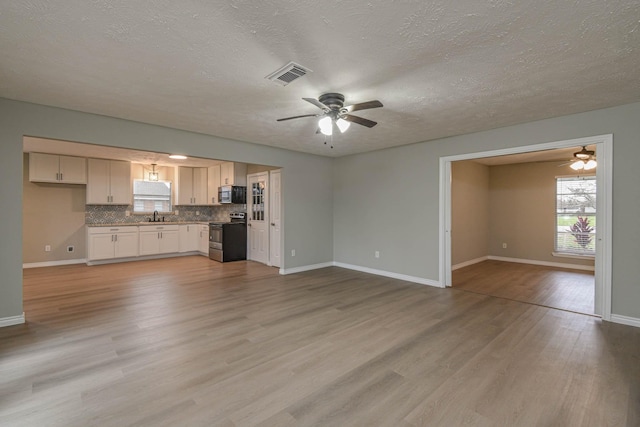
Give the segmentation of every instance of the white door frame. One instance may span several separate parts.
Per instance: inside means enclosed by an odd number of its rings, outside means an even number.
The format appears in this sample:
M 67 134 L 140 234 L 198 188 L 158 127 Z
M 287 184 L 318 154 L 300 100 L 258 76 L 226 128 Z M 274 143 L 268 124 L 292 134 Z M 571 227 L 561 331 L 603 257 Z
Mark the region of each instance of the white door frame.
M 282 262 L 283 262 L 282 255 L 283 253 L 282 246 L 282 176 L 281 169 L 269 170 L 269 204 L 270 212 L 269 235 L 269 265 L 274 267 L 274 250 L 271 250 L 275 247 L 274 242 L 277 244 L 277 251 L 280 255 L 277 265 L 278 268 L 283 268 Z M 273 193 L 276 187 L 273 184 L 274 175 L 279 175 L 279 187 L 280 195 L 279 199 L 280 203 L 276 204 L 275 202 L 276 198 Z M 274 219 L 274 209 L 277 207 L 279 215 L 279 220 Z M 279 227 L 277 233 L 275 230 L 275 226 Z M 276 224 L 276 220 L 281 223 Z
M 452 286 L 451 268 L 451 162 L 497 156 L 597 144 L 597 157 L 598 165 L 596 169 L 597 197 L 596 208 L 597 214 L 595 272 L 595 312 L 607 321 L 611 321 L 611 280 L 612 248 L 612 186 L 613 134 L 594 136 L 511 148 L 440 157 L 440 166 L 439 261 L 439 281 L 442 288 Z

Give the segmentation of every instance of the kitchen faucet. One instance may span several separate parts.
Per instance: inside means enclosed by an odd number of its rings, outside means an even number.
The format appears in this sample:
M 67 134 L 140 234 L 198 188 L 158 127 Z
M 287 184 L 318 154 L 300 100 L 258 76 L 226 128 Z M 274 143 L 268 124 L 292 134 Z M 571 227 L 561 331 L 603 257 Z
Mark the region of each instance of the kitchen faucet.
M 159 218 L 157 218 L 158 214 L 159 214 L 157 210 L 156 209 L 153 213 L 153 222 L 158 222 L 159 220 Z

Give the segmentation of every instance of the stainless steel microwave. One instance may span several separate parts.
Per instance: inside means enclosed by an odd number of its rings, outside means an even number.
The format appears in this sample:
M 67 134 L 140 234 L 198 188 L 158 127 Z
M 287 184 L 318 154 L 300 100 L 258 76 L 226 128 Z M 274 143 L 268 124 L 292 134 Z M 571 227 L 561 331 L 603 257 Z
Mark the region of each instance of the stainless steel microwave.
M 218 193 L 219 199 L 219 203 L 224 204 L 246 204 L 246 186 L 235 186 L 227 185 L 219 187 L 219 191 Z

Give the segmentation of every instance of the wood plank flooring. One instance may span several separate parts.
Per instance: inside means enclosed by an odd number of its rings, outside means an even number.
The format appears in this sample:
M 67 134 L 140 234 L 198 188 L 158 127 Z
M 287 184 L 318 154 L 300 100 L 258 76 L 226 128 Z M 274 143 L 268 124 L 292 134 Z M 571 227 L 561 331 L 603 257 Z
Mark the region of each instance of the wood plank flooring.
M 0 426 L 15 426 L 517 426 L 640 426 L 640 329 L 603 322 L 593 317 L 452 289 L 440 289 L 333 267 L 281 277 L 275 269 L 251 262 L 215 263 L 203 257 L 180 258 L 88 267 L 77 265 L 25 270 L 25 308 L 28 324 L 0 328 Z
M 453 271 L 452 276 L 453 287 L 462 290 L 534 304 L 586 314 L 594 315 L 594 293 L 595 281 L 593 272 L 518 263 L 488 260 Z

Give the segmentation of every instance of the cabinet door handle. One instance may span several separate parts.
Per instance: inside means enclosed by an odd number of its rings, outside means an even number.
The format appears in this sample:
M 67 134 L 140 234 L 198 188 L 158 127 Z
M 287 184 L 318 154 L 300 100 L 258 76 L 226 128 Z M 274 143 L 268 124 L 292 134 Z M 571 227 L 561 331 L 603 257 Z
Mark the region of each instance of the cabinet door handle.
M 63 178 L 63 173 L 60 173 L 60 179 L 62 182 Z
M 118 239 L 118 235 L 115 235 L 115 240 L 117 243 Z
M 271 225 L 271 226 L 275 226 L 276 224 L 272 222 Z

